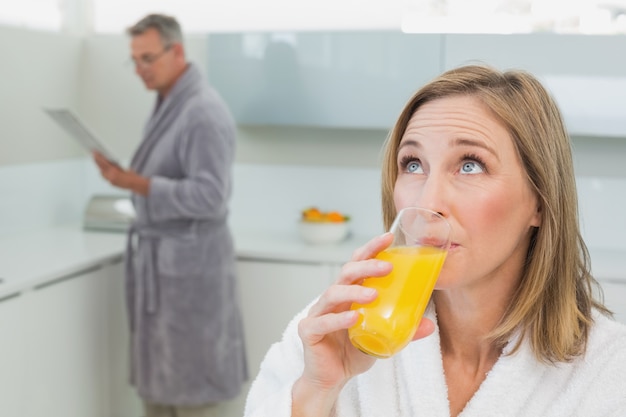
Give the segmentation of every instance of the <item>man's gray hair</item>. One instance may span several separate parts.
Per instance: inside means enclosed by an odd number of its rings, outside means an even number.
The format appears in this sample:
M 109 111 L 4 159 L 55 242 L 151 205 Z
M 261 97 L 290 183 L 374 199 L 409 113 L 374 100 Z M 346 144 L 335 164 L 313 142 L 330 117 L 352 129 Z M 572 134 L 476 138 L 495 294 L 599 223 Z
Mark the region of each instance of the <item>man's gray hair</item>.
M 161 14 L 150 14 L 140 20 L 132 26 L 127 29 L 127 34 L 132 37 L 143 34 L 149 29 L 155 29 L 159 34 L 164 46 L 170 46 L 175 43 L 183 43 L 183 38 L 181 28 L 177 20 L 173 17 Z

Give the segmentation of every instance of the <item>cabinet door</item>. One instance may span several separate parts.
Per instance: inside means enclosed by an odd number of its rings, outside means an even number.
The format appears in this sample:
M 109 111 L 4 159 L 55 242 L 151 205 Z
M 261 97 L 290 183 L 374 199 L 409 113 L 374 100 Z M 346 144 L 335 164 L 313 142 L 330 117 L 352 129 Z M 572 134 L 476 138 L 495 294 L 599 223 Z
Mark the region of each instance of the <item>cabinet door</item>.
M 2 410 L 0 414 L 8 416 L 25 416 L 24 411 L 26 386 L 25 381 L 25 367 L 27 363 L 24 350 L 24 319 L 25 315 L 24 302 L 24 297 L 19 294 L 12 294 L 0 298 L 0 399 L 0 406 Z
M 240 417 L 243 413 L 248 390 L 257 373 L 261 362 L 271 344 L 280 340 L 282 333 L 290 320 L 309 303 L 326 289 L 330 282 L 330 267 L 325 265 L 272 262 L 252 260 L 239 260 L 237 265 L 239 289 L 246 343 L 250 379 L 243 387 L 242 393 L 235 399 L 219 404 L 214 411 L 215 417 Z
M 540 79 L 555 98 L 562 112 L 569 132 L 578 135 L 607 136 L 623 137 L 626 132 L 626 97 L 623 92 L 626 87 L 626 55 L 620 52 L 626 48 L 626 38 L 622 36 L 598 36 L 537 33 L 535 34 L 503 35 L 445 35 L 444 68 L 449 69 L 464 64 L 480 61 L 504 69 L 521 69 L 528 70 Z
M 317 32 L 214 34 L 209 35 L 209 79 L 227 102 L 239 124 L 262 125 L 300 125 L 311 126 L 390 129 L 405 103 L 420 86 L 440 72 L 441 35 L 408 35 L 395 31 L 364 31 L 360 32 Z
M 129 355 L 130 351 L 129 330 L 125 297 L 125 277 L 123 264 L 119 262 L 108 266 L 106 270 L 108 289 L 108 316 L 109 326 L 108 349 L 110 412 L 111 417 L 138 417 L 144 414 L 141 402 L 133 386 L 129 383 L 130 367 Z
M 626 56 L 618 52 L 626 48 L 626 39 L 622 36 L 610 36 L 567 35 L 548 33 L 537 33 L 533 34 L 500 35 L 488 34 L 445 34 L 444 67 L 448 69 L 475 61 L 482 61 L 503 69 L 515 68 L 528 70 L 538 75 L 550 74 L 555 75 L 619 76 L 623 76 L 626 71 Z
M 34 289 L 24 298 L 27 302 L 25 366 L 28 384 L 24 405 L 26 410 L 24 415 L 30 417 L 48 417 L 52 416 L 75 417 L 108 417 L 107 356 L 107 327 L 106 312 L 107 304 L 106 277 L 103 269 L 98 267 L 51 282 Z
M 282 333 L 290 320 L 328 287 L 330 279 L 329 266 L 317 264 L 280 263 L 257 261 L 238 261 L 238 273 L 241 297 L 243 317 L 250 370 L 252 375 L 256 374 L 260 364 L 271 344 L 280 340 Z

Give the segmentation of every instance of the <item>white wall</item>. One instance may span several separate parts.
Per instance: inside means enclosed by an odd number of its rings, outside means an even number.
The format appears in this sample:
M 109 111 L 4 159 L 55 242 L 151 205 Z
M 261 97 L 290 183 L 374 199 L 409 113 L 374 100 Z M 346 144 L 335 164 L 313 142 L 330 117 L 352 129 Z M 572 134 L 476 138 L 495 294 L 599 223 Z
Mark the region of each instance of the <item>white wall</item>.
M 626 171 L 624 168 L 624 160 L 626 157 L 626 138 L 581 137 L 573 137 L 572 142 L 574 153 L 574 161 L 575 171 L 578 176 L 596 176 L 607 177 L 626 178 Z
M 79 112 L 92 129 L 96 132 L 109 147 L 113 153 L 121 159 L 129 159 L 139 143 L 143 126 L 153 107 L 155 99 L 155 93 L 147 90 L 134 71 L 134 67 L 130 62 L 129 39 L 124 35 L 94 35 L 85 38 L 81 64 L 79 104 Z M 188 36 L 185 42 L 187 54 L 190 60 L 199 65 L 202 72 L 206 73 L 206 37 Z
M 77 111 L 89 126 L 102 140 L 117 158 L 124 159 L 133 153 L 140 140 L 143 123 L 149 115 L 154 98 L 143 86 L 141 80 L 134 74 L 134 66 L 129 64 L 129 50 L 128 39 L 123 36 L 103 36 L 85 37 L 81 63 L 79 105 Z
M 33 31 L 4 26 L 0 26 L 0 125 L 0 166 L 51 160 L 81 155 L 80 148 L 55 125 L 42 110 L 43 106 L 73 106 L 77 104 L 79 85 L 79 63 L 82 41 L 79 37 L 40 31 Z
M 82 212 L 87 191 L 83 180 L 85 173 L 85 160 L 81 158 L 73 158 L 42 162 L 24 163 L 0 166 L 0 236 L 15 234 L 24 232 L 40 230 L 55 224 L 76 223 L 82 216 Z
M 0 26 L 0 50 L 4 52 L 0 88 L 0 196 L 0 233 L 57 222 L 80 221 L 86 200 L 92 192 L 117 192 L 102 181 L 85 152 L 40 111 L 41 105 L 73 105 L 122 161 L 128 160 L 139 142 L 143 125 L 153 105 L 154 93 L 146 91 L 130 65 L 125 65 L 129 55 L 127 38 L 123 35 L 97 35 L 81 40 L 75 37 Z M 265 126 L 239 128 L 235 192 L 233 198 L 233 219 L 243 225 L 254 223 L 254 213 L 272 214 L 279 211 L 281 220 L 295 214 L 306 205 L 317 204 L 324 208 L 345 210 L 357 218 L 363 230 L 379 230 L 378 179 L 381 147 L 387 134 L 384 130 Z M 603 212 L 595 207 L 609 204 L 619 208 L 625 204 L 620 198 L 625 195 L 623 160 L 626 155 L 626 138 L 576 137 L 573 141 L 576 171 L 579 177 L 584 177 L 583 208 L 596 220 Z M 208 59 L 206 36 L 188 38 L 186 43 L 189 57 L 206 71 Z M 615 198 L 601 198 L 602 204 L 590 205 L 598 197 L 597 178 L 606 178 L 610 186 L 603 188 L 603 196 L 616 194 Z M 267 191 L 265 198 L 248 199 L 256 188 Z

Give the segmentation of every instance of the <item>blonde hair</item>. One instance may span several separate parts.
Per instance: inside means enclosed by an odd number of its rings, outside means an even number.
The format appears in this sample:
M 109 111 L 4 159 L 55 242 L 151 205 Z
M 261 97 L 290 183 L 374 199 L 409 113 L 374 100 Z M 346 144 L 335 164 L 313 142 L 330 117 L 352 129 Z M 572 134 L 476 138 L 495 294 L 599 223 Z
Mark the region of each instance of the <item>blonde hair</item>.
M 577 196 L 570 142 L 559 109 L 549 94 L 536 78 L 524 71 L 511 71 L 501 72 L 488 66 L 470 65 L 447 71 L 420 89 L 407 103 L 387 139 L 384 153 L 382 181 L 382 207 L 385 226 L 389 227 L 396 213 L 393 201 L 393 192 L 398 172 L 397 162 L 398 146 L 411 117 L 423 104 L 443 97 L 469 95 L 482 101 L 509 131 L 531 187 L 537 195 L 542 213 L 541 227 L 536 229 L 531 239 L 522 278 L 510 305 L 500 323 L 490 335 L 492 341 L 503 347 L 519 329 L 521 336 L 512 352 L 517 351 L 523 338 L 528 338 L 537 359 L 546 362 L 568 361 L 584 352 L 592 320 L 592 309 L 597 308 L 604 313 L 611 314 L 593 295 L 594 288 L 601 294 L 597 281 L 591 276 L 589 255 L 579 229 Z

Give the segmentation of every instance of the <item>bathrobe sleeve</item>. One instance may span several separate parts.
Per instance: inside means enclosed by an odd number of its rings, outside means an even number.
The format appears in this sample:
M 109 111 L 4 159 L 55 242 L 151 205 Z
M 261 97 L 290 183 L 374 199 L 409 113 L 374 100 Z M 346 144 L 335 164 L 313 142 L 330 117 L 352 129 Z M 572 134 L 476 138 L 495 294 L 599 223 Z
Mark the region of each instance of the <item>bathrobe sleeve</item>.
M 148 218 L 154 222 L 182 219 L 210 220 L 216 218 L 222 218 L 226 215 L 231 186 L 230 182 L 232 165 L 234 154 L 235 130 L 230 115 L 219 100 L 214 101 L 198 98 L 194 98 L 188 102 L 185 110 L 178 117 L 172 134 L 177 136 L 173 155 L 182 174 L 178 179 L 161 175 L 151 176 L 149 195 L 147 197 Z

